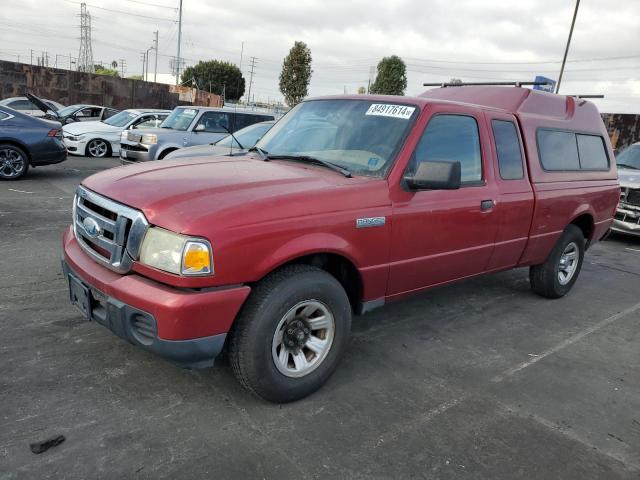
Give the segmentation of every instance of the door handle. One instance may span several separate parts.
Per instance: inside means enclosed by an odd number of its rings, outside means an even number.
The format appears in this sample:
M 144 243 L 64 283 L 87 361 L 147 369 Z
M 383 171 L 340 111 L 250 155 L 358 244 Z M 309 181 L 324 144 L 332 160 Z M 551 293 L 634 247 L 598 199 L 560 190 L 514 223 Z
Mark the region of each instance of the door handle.
M 480 204 L 480 207 L 481 211 L 487 211 L 491 210 L 495 205 L 497 203 L 493 200 L 482 200 Z

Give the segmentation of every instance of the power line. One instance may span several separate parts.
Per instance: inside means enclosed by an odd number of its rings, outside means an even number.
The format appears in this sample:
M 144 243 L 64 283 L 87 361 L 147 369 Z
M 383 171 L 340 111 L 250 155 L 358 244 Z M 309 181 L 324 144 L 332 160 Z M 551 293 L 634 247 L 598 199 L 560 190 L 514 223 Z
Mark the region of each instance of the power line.
M 145 2 L 138 0 L 127 0 L 128 2 L 135 3 L 148 6 L 152 6 L 162 8 L 169 9 L 177 12 L 177 8 L 158 4 Z
M 149 16 L 120 10 L 106 8 L 94 5 L 87 4 L 89 7 L 102 10 L 126 15 L 155 20 L 174 22 L 175 24 L 176 20 L 165 18 Z M 70 0 L 63 0 L 66 2 L 74 4 L 81 4 L 81 2 Z

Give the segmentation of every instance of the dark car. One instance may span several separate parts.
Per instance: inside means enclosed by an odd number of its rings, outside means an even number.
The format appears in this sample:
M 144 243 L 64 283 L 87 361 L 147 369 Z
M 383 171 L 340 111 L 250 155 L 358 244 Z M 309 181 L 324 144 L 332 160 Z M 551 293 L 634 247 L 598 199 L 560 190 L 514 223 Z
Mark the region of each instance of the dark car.
M 7 107 L 0 107 L 0 179 L 7 180 L 14 180 L 23 177 L 27 172 L 30 166 L 39 166 L 59 163 L 67 159 L 66 149 L 62 141 L 61 123 L 29 116 Z
M 58 121 L 63 125 L 76 122 L 93 121 L 102 121 L 120 112 L 119 110 L 101 106 L 94 105 L 78 104 L 65 107 L 54 113 L 50 111 L 43 117 L 46 119 Z

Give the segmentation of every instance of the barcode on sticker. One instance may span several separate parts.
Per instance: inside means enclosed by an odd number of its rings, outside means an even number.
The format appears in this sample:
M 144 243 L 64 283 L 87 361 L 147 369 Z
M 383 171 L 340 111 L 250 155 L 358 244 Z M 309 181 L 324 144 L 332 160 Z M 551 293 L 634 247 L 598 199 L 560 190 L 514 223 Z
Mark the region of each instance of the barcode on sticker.
M 409 119 L 415 110 L 415 107 L 406 106 L 402 105 L 382 104 L 372 104 L 367 111 L 365 115 L 382 116 L 405 119 Z

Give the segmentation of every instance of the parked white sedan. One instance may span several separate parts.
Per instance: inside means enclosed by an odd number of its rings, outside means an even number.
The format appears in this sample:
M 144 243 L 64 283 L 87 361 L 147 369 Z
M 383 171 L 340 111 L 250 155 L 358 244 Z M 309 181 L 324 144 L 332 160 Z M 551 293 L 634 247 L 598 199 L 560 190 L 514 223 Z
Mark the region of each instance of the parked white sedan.
M 105 157 L 119 154 L 119 147 L 121 135 L 124 130 L 143 128 L 155 128 L 169 115 L 170 111 L 155 109 L 127 109 L 103 121 L 78 122 L 63 126 L 63 140 L 69 154 L 96 157 Z
M 23 96 L 19 97 L 12 97 L 0 100 L 0 106 L 5 106 L 11 108 L 29 116 L 40 117 L 45 116 L 45 112 L 31 101 L 29 98 Z M 57 102 L 46 99 L 41 100 L 53 111 L 63 110 L 64 106 Z

